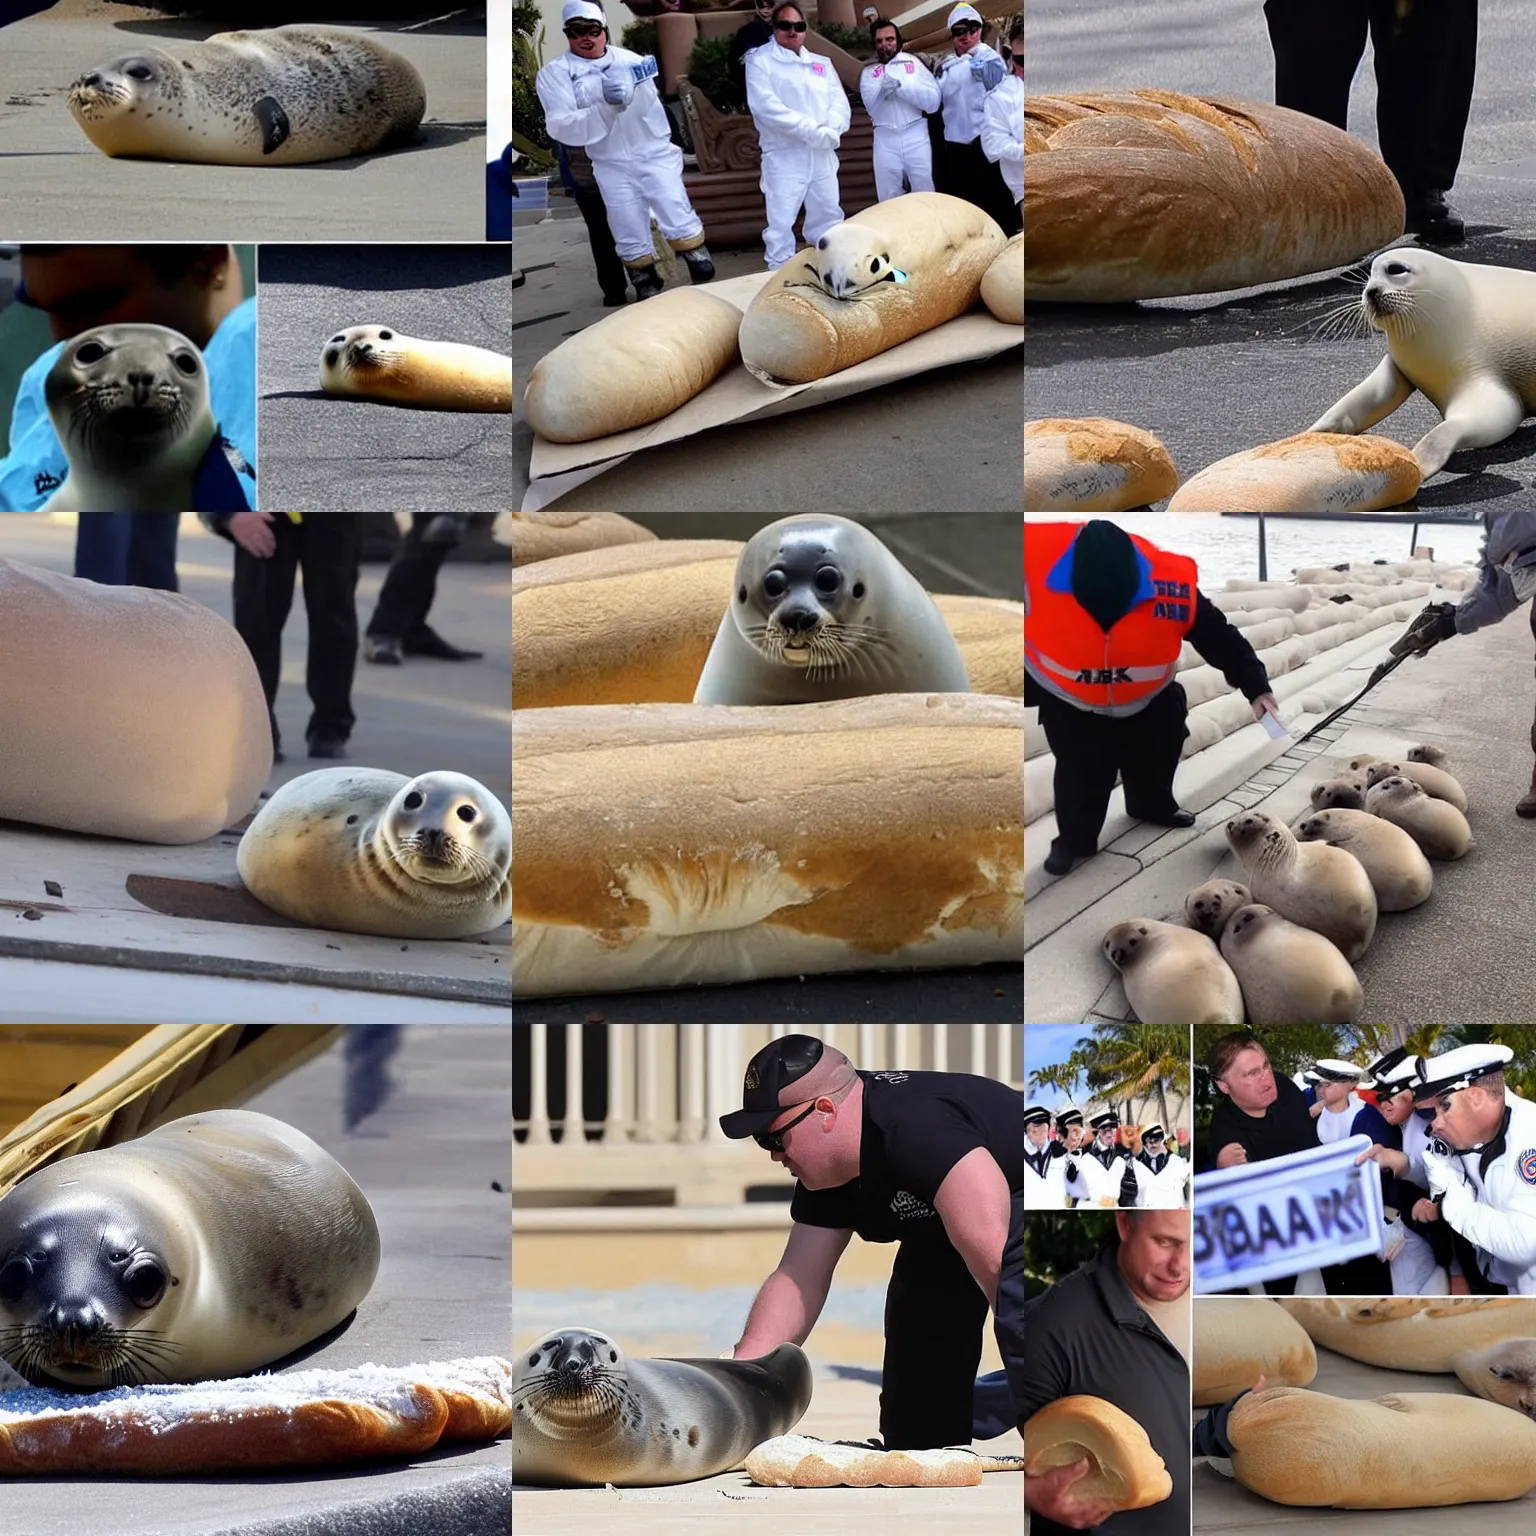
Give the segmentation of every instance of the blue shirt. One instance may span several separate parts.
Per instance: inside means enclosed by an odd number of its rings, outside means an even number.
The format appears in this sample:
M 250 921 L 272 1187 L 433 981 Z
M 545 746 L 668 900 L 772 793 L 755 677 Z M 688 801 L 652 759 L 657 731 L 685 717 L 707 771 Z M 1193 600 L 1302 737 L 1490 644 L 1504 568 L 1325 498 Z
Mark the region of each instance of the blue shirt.
M 224 319 L 202 353 L 208 369 L 211 407 L 224 445 L 216 441 L 198 478 L 198 500 L 206 487 L 237 485 L 248 509 L 255 507 L 256 378 L 255 373 L 256 300 L 250 297 Z M 64 480 L 68 462 L 47 411 L 44 392 L 46 377 L 65 346 L 60 342 L 43 353 L 24 373 L 17 391 L 10 432 L 11 452 L 0 463 L 0 511 L 25 512 L 38 510 Z M 181 510 L 229 511 L 228 490 L 216 493 L 222 504 Z

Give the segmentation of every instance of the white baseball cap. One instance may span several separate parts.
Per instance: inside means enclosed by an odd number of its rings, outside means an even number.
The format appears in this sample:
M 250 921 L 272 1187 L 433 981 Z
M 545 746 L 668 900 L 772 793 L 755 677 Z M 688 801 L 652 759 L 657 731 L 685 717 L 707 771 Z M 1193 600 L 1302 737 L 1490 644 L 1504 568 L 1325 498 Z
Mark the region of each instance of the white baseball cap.
M 562 27 L 573 19 L 583 19 L 597 22 L 606 28 L 606 17 L 601 8 L 589 0 L 565 0 L 561 13 L 561 23 Z
M 951 30 L 960 21 L 969 20 L 983 25 L 983 19 L 979 12 L 972 6 L 968 4 L 959 4 L 952 9 L 946 23 L 946 27 Z

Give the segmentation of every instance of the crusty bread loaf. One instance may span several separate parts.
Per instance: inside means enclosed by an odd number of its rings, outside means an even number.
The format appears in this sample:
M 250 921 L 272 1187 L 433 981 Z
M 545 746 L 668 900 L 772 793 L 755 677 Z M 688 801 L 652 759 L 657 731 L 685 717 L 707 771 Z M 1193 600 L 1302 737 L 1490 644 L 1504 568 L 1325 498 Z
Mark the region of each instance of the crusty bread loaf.
M 1536 1423 L 1505 1407 L 1479 1399 L 1439 1393 L 1388 1394 L 1369 1400 L 1345 1400 L 1294 1387 L 1279 1387 L 1243 1396 L 1232 1410 L 1225 1433 L 1233 1447 L 1232 1473 L 1243 1486 L 1279 1504 L 1354 1509 L 1401 1509 L 1520 1498 L 1536 1484 Z
M 773 383 L 807 383 L 855 365 L 965 312 L 977 303 L 983 277 L 1007 240 L 992 217 L 969 201 L 939 193 L 911 193 L 869 206 L 845 222 L 868 233 L 892 266 L 906 274 L 907 282 L 881 281 L 852 299 L 833 298 L 822 286 L 815 249 L 802 249 L 780 267 L 752 299 L 741 324 L 740 344 L 743 363 L 758 377 Z
M 1147 506 L 1170 495 L 1178 485 L 1178 474 L 1168 450 L 1155 435 L 1136 426 L 1104 418 L 1049 418 L 1024 423 L 1024 472 L 1026 511 L 1123 511 Z
M 366 1366 L 344 1371 L 312 1370 L 179 1386 L 121 1388 L 87 1396 L 35 1389 L 0 1396 L 0 1474 L 74 1474 L 151 1475 L 280 1469 L 289 1466 L 335 1464 L 421 1454 L 442 1441 L 492 1439 L 509 1431 L 511 1420 L 511 1365 L 506 1360 L 487 1357 L 392 1368 Z
M 1170 499 L 1168 512 L 1366 512 L 1401 506 L 1414 496 L 1422 479 L 1419 466 L 1410 449 L 1382 436 L 1306 432 L 1225 457 L 1192 476 Z
M 716 631 L 727 608 L 740 545 L 731 541 L 665 540 L 557 558 L 514 571 L 512 584 L 513 706 L 518 709 L 577 705 L 691 701 Z M 1023 696 L 1022 604 L 998 598 L 935 593 L 934 600 L 960 648 L 974 692 Z
M 654 532 L 616 513 L 535 512 L 511 514 L 510 537 L 514 567 L 588 550 L 657 540 Z
M 1023 232 L 1013 236 L 993 260 L 982 280 L 981 295 L 983 302 L 995 318 L 1006 323 L 1022 325 L 1024 321 L 1024 265 Z
M 1022 955 L 1023 855 L 1022 816 L 1023 712 L 1018 700 L 974 694 L 894 694 L 777 708 L 671 704 L 518 710 L 513 726 L 513 987 L 517 996 L 734 981 L 795 974 L 1017 962 Z
M 1321 120 L 1277 106 L 1147 89 L 1025 99 L 1026 282 L 1031 299 L 1112 302 L 1234 289 L 1346 265 L 1395 239 L 1404 229 L 1404 202 L 1396 181 L 1377 155 L 1357 139 Z
M 984 1471 L 1021 1470 L 1022 1458 L 989 1456 L 959 1448 L 891 1451 L 797 1435 L 784 1435 L 762 1443 L 747 1456 L 743 1466 L 754 1482 L 771 1487 L 821 1488 L 839 1486 L 862 1487 L 969 1487 L 981 1483 Z
M 528 374 L 522 412 L 534 431 L 552 443 L 584 442 L 655 421 L 677 409 L 711 383 L 735 358 L 742 313 L 734 305 L 697 288 L 670 289 L 608 316 L 567 339 L 537 361 Z
M 1282 1299 L 1278 1302 L 1317 1344 L 1366 1363 L 1399 1370 L 1434 1373 L 1454 1372 L 1456 1356 L 1465 1350 L 1480 1350 L 1508 1338 L 1536 1337 L 1536 1298 L 1508 1297 L 1393 1297 L 1375 1298 Z
M 1025 1474 L 1033 1477 L 1089 1457 L 1092 1467 L 1072 1486 L 1074 1498 L 1105 1501 L 1121 1511 L 1144 1508 L 1169 1498 L 1173 1481 L 1142 1426 L 1111 1402 L 1091 1395 L 1070 1395 L 1046 1405 L 1024 1422 Z
M 1270 1299 L 1209 1297 L 1196 1300 L 1194 1310 L 1193 1400 L 1196 1406 L 1220 1404 L 1255 1386 L 1261 1374 L 1270 1386 L 1311 1384 L 1316 1374 L 1316 1356 L 1312 1341 L 1301 1326 Z

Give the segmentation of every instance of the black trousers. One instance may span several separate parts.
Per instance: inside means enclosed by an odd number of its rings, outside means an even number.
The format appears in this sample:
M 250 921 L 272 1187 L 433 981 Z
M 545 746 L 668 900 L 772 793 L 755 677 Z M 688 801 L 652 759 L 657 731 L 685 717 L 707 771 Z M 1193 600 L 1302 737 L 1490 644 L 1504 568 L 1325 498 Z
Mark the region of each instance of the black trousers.
M 173 592 L 179 591 L 176 567 L 176 548 L 179 523 L 179 513 L 118 513 L 86 512 L 78 514 L 74 576 L 101 584 L 137 586 Z
M 1447 190 L 1455 183 L 1473 91 L 1476 60 L 1477 0 L 1266 0 L 1264 9 L 1276 62 L 1276 103 L 1346 128 L 1349 87 L 1363 55 L 1368 31 L 1373 44 L 1378 91 L 1377 124 L 1382 156 L 1409 200 L 1431 189 Z
M 585 222 L 599 286 L 605 297 L 624 297 L 628 281 L 626 270 L 618 254 L 600 190 L 595 185 L 588 189 L 578 187 L 573 195 Z
M 434 599 L 437 574 L 454 544 L 445 541 L 425 542 L 423 535 L 435 514 L 413 514 L 411 527 L 396 548 L 366 630 L 369 637 L 387 636 L 399 639 L 415 639 L 427 625 L 427 616 Z
M 298 525 L 280 513 L 269 523 L 277 544 L 273 556 L 261 559 L 236 546 L 233 591 L 234 625 L 251 652 L 267 699 L 275 748 L 281 744 L 274 708 L 281 670 L 281 637 L 291 608 L 296 575 L 301 571 L 308 632 L 306 687 L 313 707 L 305 735 L 348 738 L 356 721 L 350 699 L 358 646 L 358 624 L 355 599 L 361 542 L 360 516 L 352 513 L 307 513 Z
M 982 1353 L 982 1333 L 988 1309 L 988 1301 L 956 1250 L 946 1242 L 901 1242 L 887 1291 L 884 1326 L 885 1344 L 879 1427 L 886 1449 L 926 1449 L 971 1443 L 976 1373 Z M 1022 1289 L 1022 1204 L 1020 1200 L 1019 1235 Z
M 988 213 L 1009 237 L 1022 229 L 1021 205 L 1005 182 L 999 165 L 987 159 L 978 139 L 962 144 L 940 138 L 936 141 L 940 148 L 934 164 L 935 190 L 968 200 Z
M 1187 703 L 1180 683 L 1168 684 L 1143 710 L 1131 716 L 1111 717 L 1076 708 L 1042 689 L 1032 692 L 1028 702 L 1038 702 L 1040 722 L 1056 760 L 1054 773 L 1055 807 L 1060 836 L 1075 853 L 1083 857 L 1095 852 L 1117 773 L 1123 781 L 1127 812 L 1138 818 L 1164 818 L 1178 808 L 1171 786 L 1186 734 Z

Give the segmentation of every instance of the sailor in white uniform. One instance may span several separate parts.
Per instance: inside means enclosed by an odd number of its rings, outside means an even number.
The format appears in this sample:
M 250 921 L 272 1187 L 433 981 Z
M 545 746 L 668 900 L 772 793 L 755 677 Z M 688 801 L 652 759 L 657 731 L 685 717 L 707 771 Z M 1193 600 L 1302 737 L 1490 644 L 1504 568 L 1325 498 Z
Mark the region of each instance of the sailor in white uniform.
M 1147 1208 L 1176 1209 L 1187 1205 L 1187 1183 L 1189 1168 L 1187 1161 L 1167 1145 L 1166 1133 L 1161 1123 L 1154 1123 L 1142 1130 L 1142 1150 L 1129 1164 L 1137 1182 L 1136 1205 Z
M 1067 1159 L 1065 1147 L 1051 1137 L 1051 1113 L 1038 1103 L 1026 1106 L 1024 1117 L 1025 1133 L 1023 1202 L 1025 1211 L 1067 1208 L 1066 1182 L 1067 1178 Z
M 1126 1153 L 1117 1144 L 1118 1116 L 1112 1111 L 1105 1111 L 1090 1118 L 1088 1123 L 1094 1137 L 1092 1144 L 1075 1161 L 1078 1171 L 1075 1181 L 1069 1172 L 1067 1191 L 1078 1199 L 1079 1203 L 1103 1207 L 1134 1204 L 1135 1182 Z
M 1348 1137 L 1355 1118 L 1365 1103 L 1355 1091 L 1364 1075 L 1364 1068 L 1343 1059 L 1324 1058 L 1316 1061 L 1311 1071 L 1317 1079 L 1317 1102 L 1311 1107 L 1316 1123 L 1319 1144 L 1330 1144 Z

